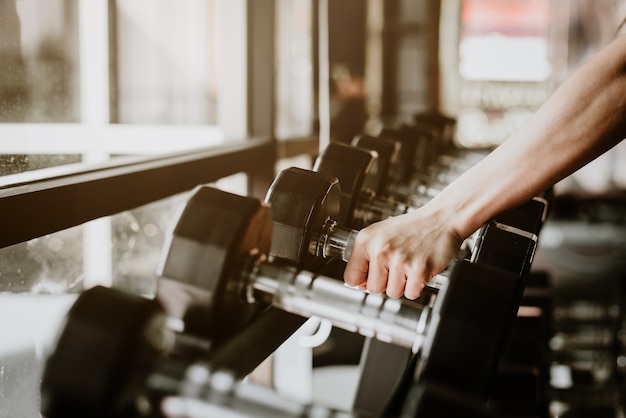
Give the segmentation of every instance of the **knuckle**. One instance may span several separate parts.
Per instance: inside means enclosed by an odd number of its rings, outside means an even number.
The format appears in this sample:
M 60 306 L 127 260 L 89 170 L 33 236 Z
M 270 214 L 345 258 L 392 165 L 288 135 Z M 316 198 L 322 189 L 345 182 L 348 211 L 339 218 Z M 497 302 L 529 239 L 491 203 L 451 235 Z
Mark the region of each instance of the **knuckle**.
M 374 283 L 368 282 L 367 289 L 370 293 L 376 294 L 380 294 L 384 292 L 385 290 L 384 286 L 383 286 L 378 283 Z

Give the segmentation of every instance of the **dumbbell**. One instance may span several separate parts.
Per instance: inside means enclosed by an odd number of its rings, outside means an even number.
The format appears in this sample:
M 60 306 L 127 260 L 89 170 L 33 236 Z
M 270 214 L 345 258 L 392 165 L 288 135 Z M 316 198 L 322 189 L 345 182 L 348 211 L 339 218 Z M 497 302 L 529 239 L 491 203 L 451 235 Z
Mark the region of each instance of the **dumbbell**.
M 46 361 L 41 386 L 41 414 L 47 418 L 102 418 L 169 417 L 167 402 L 162 402 L 166 397 L 177 396 L 192 401 L 205 416 L 328 417 L 347 417 L 352 415 L 318 405 L 306 405 L 285 398 L 266 386 L 242 382 L 237 374 L 212 362 L 181 358 L 173 354 L 173 343 L 175 336 L 166 325 L 164 308 L 156 299 L 152 300 L 113 289 L 98 286 L 87 290 L 79 296 L 69 311 L 55 348 Z
M 435 375 L 447 376 L 445 369 L 466 385 L 484 383 L 477 374 L 491 369 L 484 364 L 498 359 L 490 347 L 500 341 L 501 325 L 506 322 L 519 286 L 519 276 L 483 265 L 461 260 L 455 263 L 431 301 L 421 304 L 401 299 L 391 299 L 349 288 L 334 279 L 323 277 L 284 264 L 285 258 L 274 252 L 266 262 L 253 251 L 248 260 L 214 266 L 215 280 L 203 286 L 197 278 L 198 259 L 188 272 L 178 271 L 176 275 L 168 268 L 170 261 L 176 264 L 178 249 L 189 251 L 191 239 L 196 253 L 202 253 L 202 248 L 222 247 L 223 237 L 208 233 L 208 225 L 222 225 L 225 212 L 231 217 L 239 213 L 244 201 L 257 201 L 206 187 L 199 187 L 188 201 L 177 222 L 160 276 L 181 285 L 185 289 L 200 286 L 199 294 L 212 296 L 216 306 L 204 319 L 207 326 L 223 318 L 234 323 L 241 322 L 234 317 L 252 301 L 305 316 L 315 315 L 330 320 L 335 326 L 411 349 L 441 368 Z M 327 208 L 337 208 L 330 201 L 335 195 L 331 190 L 337 187 L 336 178 L 319 184 L 320 174 L 298 169 L 282 171 L 280 176 L 303 171 L 312 184 L 302 184 L 300 175 L 292 179 L 300 186 L 272 203 L 272 211 L 281 209 L 275 202 L 290 201 L 301 197 L 297 190 L 305 190 L 324 204 L 283 207 L 283 211 L 293 214 L 306 213 L 306 220 L 317 219 L 315 232 L 310 225 L 286 224 L 279 226 L 273 214 L 272 239 L 280 239 L 276 231 L 282 229 L 301 237 L 295 245 L 300 250 L 289 253 L 293 255 L 313 249 L 315 253 L 321 248 L 340 253 L 344 251 L 331 243 L 343 243 L 348 240 L 322 236 L 332 233 L 332 228 L 325 226 L 328 216 Z M 190 229 L 192 223 L 194 229 L 207 230 L 203 237 L 180 236 L 182 232 Z M 203 213 L 204 221 L 199 223 L 193 213 Z M 270 228 L 255 225 L 254 231 L 266 231 Z M 269 210 L 266 206 L 259 203 L 258 210 Z M 428 318 L 432 318 L 438 325 L 430 326 Z M 173 292 L 169 292 L 159 299 L 163 301 Z M 255 216 L 254 219 L 267 219 L 267 216 Z M 464 341 L 471 338 L 466 331 L 473 335 L 474 341 Z M 243 214 L 242 225 L 249 215 Z M 198 303 L 209 303 L 200 297 Z M 278 193 L 275 188 L 267 194 Z M 230 306 L 225 306 L 223 301 L 229 301 Z M 473 373 L 462 373 L 471 368 Z M 448 348 L 438 348 L 442 343 Z M 463 336 L 463 342 L 456 339 Z
M 331 254 L 347 262 L 356 231 L 342 227 L 337 218 L 349 223 L 349 217 L 355 210 L 354 194 L 358 195 L 364 184 L 367 184 L 367 168 L 372 164 L 373 154 L 365 150 L 341 144 L 331 143 L 315 164 L 318 169 L 333 166 L 339 168 L 334 172 L 343 178 L 336 187 L 331 186 L 328 180 L 312 172 L 297 168 L 286 169 L 276 178 L 268 195 L 268 199 L 276 213 L 272 215 L 275 223 L 281 227 L 274 229 L 274 240 L 290 244 L 282 246 L 278 253 L 274 253 L 275 258 L 303 268 L 317 270 Z M 481 234 L 480 251 L 485 253 L 480 257 L 476 257 L 474 261 L 478 263 L 493 264 L 519 276 L 524 274 L 532 259 L 536 243 L 536 237 L 531 233 L 519 230 L 509 225 L 524 223 L 532 230 L 542 221 L 545 208 L 541 201 L 531 201 L 527 207 L 518 209 L 512 213 L 504 213 L 499 217 L 500 223 L 494 223 Z M 349 208 L 348 213 L 343 212 L 338 215 L 337 210 L 333 213 L 325 209 L 338 206 L 329 202 L 339 200 L 342 207 Z M 307 215 L 302 222 L 293 222 L 293 213 L 303 213 Z M 329 190 L 323 193 L 314 192 L 315 200 L 301 195 L 306 191 L 317 191 Z M 332 251 L 320 251 L 324 244 L 330 242 Z M 300 202 L 309 209 L 303 209 L 291 202 Z M 440 282 L 445 280 L 445 273 L 435 279 Z M 341 151 L 333 154 L 328 152 L 333 149 Z M 336 158 L 325 158 L 331 154 Z M 302 262 L 306 258 L 311 262 Z M 325 185 L 320 188 L 319 182 Z
M 299 184 L 306 195 L 298 198 L 317 199 L 315 204 L 303 200 L 296 206 L 283 205 L 282 211 L 291 213 L 291 218 L 282 220 L 296 223 L 277 222 L 266 204 L 255 199 L 235 195 L 207 187 L 197 187 L 180 213 L 163 253 L 164 257 L 158 271 L 159 281 L 157 295 L 170 315 L 184 320 L 187 327 L 186 315 L 198 311 L 203 318 L 197 321 L 206 331 L 195 332 L 201 335 L 215 335 L 220 319 L 228 318 L 228 326 L 232 331 L 249 322 L 256 312 L 270 305 L 307 317 L 314 315 L 328 319 L 340 328 L 409 347 L 420 343 L 420 325 L 429 318 L 430 307 L 399 299 L 394 299 L 355 290 L 334 279 L 315 276 L 316 265 L 296 262 L 313 253 L 312 261 L 319 264 L 321 252 L 327 256 L 344 254 L 354 231 L 335 228 L 328 215 L 339 208 L 333 202 L 337 183 L 313 173 L 310 184 Z M 268 193 L 276 197 L 274 204 L 287 196 L 278 187 Z M 282 174 L 286 180 L 278 183 L 281 187 L 289 183 L 290 169 Z M 266 250 L 270 238 L 283 241 Z M 286 265 L 285 260 L 291 261 L 296 269 Z M 281 210 L 280 204 L 271 209 Z M 265 260 L 269 252 L 270 261 Z
M 357 195 L 364 181 L 365 171 L 361 169 L 353 170 L 345 158 L 339 158 L 343 165 L 347 187 L 347 193 L 341 193 L 338 178 L 294 167 L 283 170 L 276 178 L 269 189 L 266 200 L 272 205 L 272 216 L 274 223 L 271 254 L 273 259 L 310 271 L 318 271 L 332 258 L 346 262 L 349 258 L 358 230 L 344 227 L 339 221 L 341 202 L 353 212 L 356 205 L 353 195 Z M 520 207 L 501 214 L 480 230 L 478 244 L 473 244 L 471 251 L 474 262 L 496 266 L 523 277 L 530 267 L 536 247 L 538 231 L 545 218 L 545 202 L 533 199 Z M 333 148 L 341 147 L 344 151 L 371 158 L 371 154 L 334 143 Z M 437 288 L 446 278 L 447 272 L 434 277 L 428 285 Z M 325 272 L 340 280 L 342 269 L 335 269 Z M 343 213 L 344 222 L 350 214 Z
M 487 152 L 491 151 L 492 147 L 473 149 L 465 148 L 461 148 L 456 145 L 454 141 L 454 135 L 456 128 L 456 119 L 441 113 L 434 111 L 428 111 L 415 114 L 412 121 L 416 126 L 426 126 L 435 129 L 436 133 L 436 140 L 433 147 L 437 150 L 433 155 L 436 157 L 430 162 L 436 165 L 443 163 L 446 165 L 451 162 L 456 163 L 468 160 L 473 160 L 472 164 L 483 158 Z
M 431 198 L 425 198 L 421 200 L 405 201 L 398 200 L 389 195 L 381 197 L 375 191 L 380 190 L 381 178 L 387 178 L 385 174 L 381 174 L 380 167 L 388 167 L 389 156 L 392 152 L 393 146 L 380 141 L 384 145 L 375 151 L 375 146 L 357 147 L 336 143 L 330 143 L 317 158 L 313 169 L 325 175 L 338 177 L 341 188 L 341 207 L 345 208 L 340 217 L 345 225 L 350 225 L 356 228 L 361 228 L 374 222 L 415 210 L 427 202 Z M 499 214 L 494 220 L 500 225 L 505 225 L 537 235 L 546 218 L 547 208 L 547 201 L 540 197 L 536 197 L 517 208 Z M 371 170 L 371 166 L 376 166 L 378 160 L 377 170 Z
M 378 136 L 364 135 L 357 135 L 352 141 L 350 145 L 374 151 L 377 153 L 376 163 L 372 170 L 376 172 L 376 184 L 373 191 L 379 196 L 392 196 L 401 201 L 408 201 L 412 197 L 421 195 L 431 198 L 451 181 L 456 175 L 447 176 L 440 173 L 429 172 L 425 166 L 417 168 L 411 175 L 409 181 L 403 184 L 395 181 L 402 176 L 402 172 L 405 168 L 406 162 L 402 162 L 400 154 L 407 151 L 402 149 L 405 144 L 396 137 L 382 132 Z
M 411 146 L 410 142 L 416 140 L 411 135 L 406 133 L 407 129 L 399 130 L 383 129 L 378 136 L 359 135 L 354 138 L 351 145 L 377 151 L 382 173 L 379 177 L 380 184 L 376 191 L 381 196 L 391 195 L 402 201 L 407 201 L 407 196 L 422 196 L 429 199 L 433 197 L 461 174 L 485 157 L 484 153 L 469 155 L 461 158 L 448 155 L 439 155 L 437 163 L 423 163 L 409 165 L 414 169 L 410 174 L 406 173 L 407 165 L 412 164 L 406 159 L 411 158 L 410 153 L 414 151 L 415 145 Z M 418 155 L 415 160 L 421 160 Z M 421 136 L 417 136 L 418 141 Z
M 397 154 L 397 159 L 394 170 L 393 184 L 409 184 L 415 173 L 431 164 L 429 152 L 434 152 L 430 142 L 434 141 L 437 133 L 432 126 L 420 125 L 415 125 L 411 126 L 402 122 L 400 125 L 390 127 L 388 126 L 382 127 L 375 137 L 389 139 L 399 144 L 399 150 Z
M 320 271 L 333 260 L 337 260 L 345 265 L 351 254 L 358 230 L 346 226 L 354 209 L 353 197 L 342 192 L 341 182 L 336 178 L 319 172 L 295 167 L 291 167 L 281 171 L 274 180 L 267 193 L 266 200 L 271 206 L 273 224 L 272 241 L 270 256 L 275 261 L 313 272 Z M 447 279 L 444 275 L 437 275 L 429 281 L 429 286 L 437 288 Z M 359 185 L 364 179 L 360 173 L 357 178 L 353 178 L 352 189 L 359 189 Z M 326 274 L 332 274 L 337 279 L 341 271 L 327 271 Z M 345 166 L 348 174 L 353 172 L 351 166 Z M 343 212 L 341 208 L 349 208 Z
M 484 157 L 492 148 L 475 149 L 461 148 L 456 145 L 453 138 L 456 124 L 456 119 L 434 112 L 423 112 L 415 115 L 410 121 L 383 128 L 377 137 L 392 138 L 401 142 L 403 150 L 401 154 L 405 161 L 401 164 L 406 168 L 411 167 L 409 171 L 405 169 L 402 183 L 408 184 L 410 176 L 416 173 L 432 175 L 452 167 L 464 171 Z
M 381 141 L 377 139 L 373 141 L 383 145 L 378 147 L 370 146 L 354 146 L 338 143 L 330 143 L 316 159 L 313 170 L 325 175 L 338 178 L 341 186 L 341 213 L 339 219 L 341 223 L 359 229 L 377 221 L 408 212 L 427 203 L 433 197 L 426 195 L 403 195 L 389 191 L 389 171 L 391 156 L 395 146 L 392 141 Z M 363 143 L 369 137 L 360 137 Z
M 407 179 L 412 175 L 425 167 L 429 166 L 437 160 L 437 156 L 441 153 L 444 142 L 451 141 L 451 134 L 448 132 L 444 132 L 444 126 L 429 121 L 421 120 L 417 115 L 406 121 L 397 121 L 392 124 L 386 123 L 382 129 L 378 136 L 390 136 L 401 142 L 403 151 L 401 154 L 402 163 L 405 168 L 402 178 Z

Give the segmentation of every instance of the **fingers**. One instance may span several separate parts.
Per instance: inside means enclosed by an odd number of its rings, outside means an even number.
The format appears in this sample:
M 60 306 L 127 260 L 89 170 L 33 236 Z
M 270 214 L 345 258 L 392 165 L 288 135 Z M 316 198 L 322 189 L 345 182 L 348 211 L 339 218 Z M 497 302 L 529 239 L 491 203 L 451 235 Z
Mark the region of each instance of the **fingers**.
M 372 293 L 378 294 L 384 292 L 387 286 L 387 280 L 389 269 L 385 258 L 380 255 L 383 251 L 379 249 L 378 243 L 371 239 L 367 229 L 363 229 L 358 234 L 350 258 L 344 271 L 344 280 L 348 285 L 361 287 L 366 289 Z
M 390 268 L 387 280 L 386 293 L 389 297 L 398 298 L 402 296 L 404 292 L 407 281 L 407 276 L 404 272 L 403 268 L 393 263 Z
M 389 250 L 387 246 L 374 241 L 369 235 L 367 231 L 361 231 L 357 237 L 353 251 L 344 272 L 344 280 L 349 285 L 359 287 L 375 294 L 386 293 L 389 297 L 398 298 L 404 295 L 408 298 L 413 299 L 418 298 L 429 275 L 410 263 L 412 261 L 401 252 Z
M 420 296 L 430 275 L 427 271 L 413 267 L 408 260 L 398 254 L 394 254 L 386 258 L 373 258 L 370 262 L 370 270 L 367 280 L 367 289 L 372 293 L 378 294 L 385 292 L 390 298 L 398 298 L 404 296 L 409 299 L 415 299 Z
M 375 257 L 370 260 L 370 271 L 368 272 L 367 283 L 367 290 L 372 293 L 377 294 L 383 293 L 387 287 L 388 283 L 389 268 L 385 260 L 378 257 Z
M 426 284 L 430 278 L 430 273 L 429 273 L 423 269 L 413 267 L 409 269 L 409 274 L 407 274 L 407 281 L 404 288 L 404 296 L 408 299 L 412 300 L 418 298 L 421 294 Z
M 344 271 L 344 281 L 351 286 L 357 286 L 362 288 L 366 288 L 369 269 L 369 257 L 367 252 L 365 246 L 355 244 L 354 248 Z
M 430 275 L 424 269 L 418 268 L 411 264 L 409 260 L 402 258 L 391 264 L 387 281 L 387 286 L 386 293 L 389 297 L 398 298 L 404 295 L 408 299 L 417 299 L 421 294 Z
M 386 293 L 389 297 L 398 298 L 404 295 L 409 299 L 415 299 L 420 296 L 426 284 L 433 274 L 445 268 L 445 263 L 435 257 L 441 250 L 423 237 L 416 234 L 414 229 L 398 220 L 391 220 L 379 222 L 361 230 L 357 235 L 351 255 L 344 272 L 344 279 L 347 284 L 364 288 L 375 294 Z

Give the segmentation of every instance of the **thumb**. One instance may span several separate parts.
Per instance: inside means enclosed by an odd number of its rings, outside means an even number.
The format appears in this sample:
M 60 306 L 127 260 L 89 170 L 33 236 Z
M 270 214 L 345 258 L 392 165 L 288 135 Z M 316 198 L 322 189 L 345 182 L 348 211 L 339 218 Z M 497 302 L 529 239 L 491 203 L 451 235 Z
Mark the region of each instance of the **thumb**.
M 344 280 L 348 285 L 364 287 L 366 283 L 369 269 L 369 256 L 362 245 L 356 245 L 353 249 L 345 269 L 344 272 Z

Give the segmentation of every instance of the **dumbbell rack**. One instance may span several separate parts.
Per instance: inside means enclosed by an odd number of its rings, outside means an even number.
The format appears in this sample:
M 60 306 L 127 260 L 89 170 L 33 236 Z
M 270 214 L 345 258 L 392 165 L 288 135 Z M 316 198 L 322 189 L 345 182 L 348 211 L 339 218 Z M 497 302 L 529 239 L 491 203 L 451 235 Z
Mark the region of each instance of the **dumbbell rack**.
M 484 265 L 494 269 L 494 274 L 501 278 L 514 277 L 518 294 L 511 300 L 499 301 L 499 310 L 491 311 L 485 308 L 498 294 L 474 293 L 474 298 L 461 306 L 451 307 L 444 318 L 438 319 L 449 326 L 462 322 L 468 314 L 486 317 L 490 312 L 498 323 L 490 328 L 496 330 L 495 334 L 448 333 L 450 349 L 466 341 L 469 354 L 480 355 L 480 344 L 471 341 L 473 337 L 484 336 L 494 351 L 485 354 L 481 364 L 487 365 L 488 371 L 473 368 L 471 358 L 459 360 L 464 377 L 457 382 L 457 373 L 444 373 L 444 379 L 439 375 L 444 366 L 439 359 L 450 358 L 445 356 L 445 350 L 433 351 L 426 361 L 409 348 L 369 339 L 362 356 L 360 381 L 353 413 L 359 416 L 376 416 L 386 413 L 402 412 L 411 416 L 428 417 L 434 411 L 447 411 L 452 414 L 472 411 L 478 416 L 491 416 L 494 412 L 484 408 L 489 395 L 488 390 L 497 367 L 499 352 L 503 350 L 506 340 L 502 337 L 512 326 L 511 320 L 515 315 L 535 248 L 538 230 L 526 231 L 512 231 L 516 238 L 510 242 L 511 228 L 501 228 L 501 222 L 489 222 L 478 234 L 479 245 L 498 239 L 509 239 L 510 247 L 485 246 L 491 249 L 475 253 L 473 261 L 458 263 L 466 269 Z M 214 370 L 226 370 L 234 380 L 240 380 L 249 374 L 304 323 L 304 318 L 273 307 L 252 314 L 252 320 L 244 326 L 237 326 L 235 333 L 215 339 L 208 355 L 204 358 Z M 426 300 L 438 294 L 437 289 L 430 289 L 421 297 Z M 419 159 L 423 161 L 434 158 L 432 151 L 428 157 L 423 156 Z M 455 264 L 452 268 L 451 280 L 457 270 Z M 391 380 L 379 379 L 386 374 Z M 507 252 L 504 248 L 510 248 L 513 252 Z M 446 347 L 441 342 L 439 347 Z

